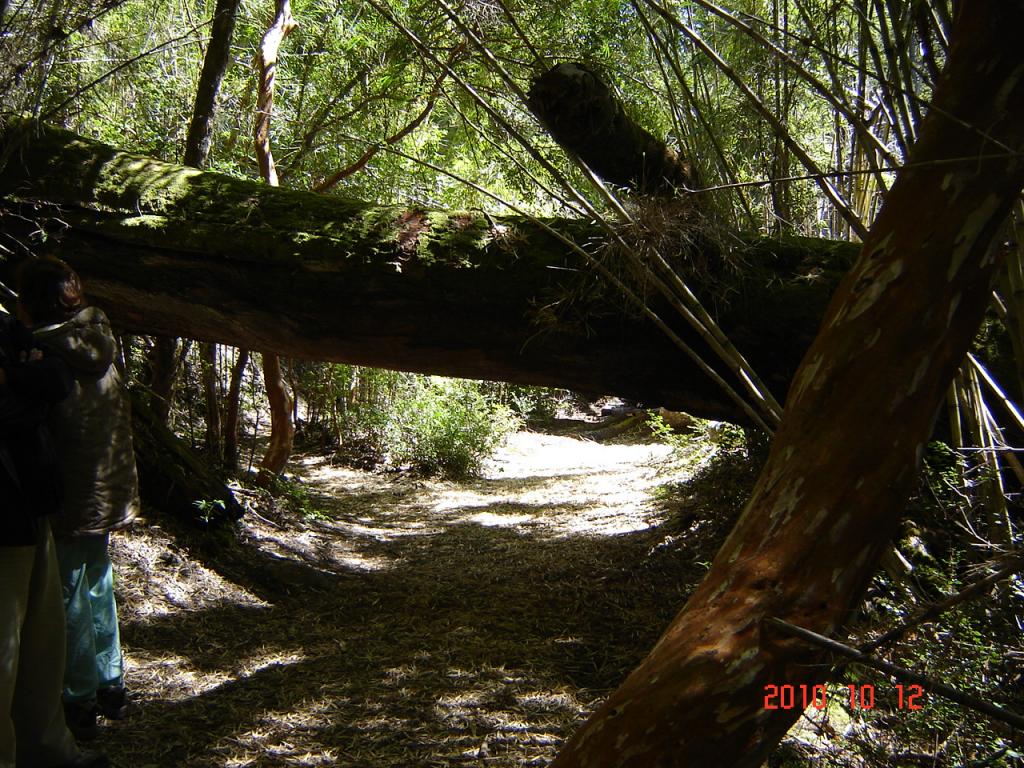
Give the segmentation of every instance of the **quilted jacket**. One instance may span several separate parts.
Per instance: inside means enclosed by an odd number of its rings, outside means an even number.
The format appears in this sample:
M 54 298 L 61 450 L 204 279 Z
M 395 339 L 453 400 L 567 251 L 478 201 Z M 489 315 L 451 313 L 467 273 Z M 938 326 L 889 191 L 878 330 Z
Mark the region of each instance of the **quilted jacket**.
M 117 343 L 105 314 L 99 308 L 87 307 L 67 321 L 34 329 L 35 339 L 39 347 L 63 360 L 71 370 L 74 380 L 71 395 L 52 409 L 50 424 L 56 444 L 64 495 L 64 511 L 51 519 L 55 536 L 97 535 L 128 526 L 139 513 L 138 484 L 132 440 L 128 397 L 114 361 Z

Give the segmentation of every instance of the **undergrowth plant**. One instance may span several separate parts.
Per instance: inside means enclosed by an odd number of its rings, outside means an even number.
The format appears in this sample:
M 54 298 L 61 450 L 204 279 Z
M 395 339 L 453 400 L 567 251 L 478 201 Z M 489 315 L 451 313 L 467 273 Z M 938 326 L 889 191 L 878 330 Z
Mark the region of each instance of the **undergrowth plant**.
M 390 462 L 395 465 L 407 465 L 422 472 L 450 477 L 463 477 L 479 473 L 485 460 L 492 454 L 506 436 L 521 425 L 520 419 L 505 405 L 487 400 L 475 382 L 432 377 L 418 382 L 415 395 L 394 414 L 393 442 L 389 450 Z

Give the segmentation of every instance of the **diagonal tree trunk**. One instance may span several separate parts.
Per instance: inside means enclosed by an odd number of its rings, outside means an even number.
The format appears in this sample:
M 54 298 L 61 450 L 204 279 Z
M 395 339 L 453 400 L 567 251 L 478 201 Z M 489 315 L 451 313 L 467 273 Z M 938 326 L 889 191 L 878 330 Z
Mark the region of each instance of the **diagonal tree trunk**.
M 606 181 L 619 186 L 628 187 L 641 194 L 671 197 L 698 186 L 696 173 L 692 165 L 630 118 L 609 87 L 585 65 L 577 63 L 561 63 L 534 78 L 529 94 L 528 106 L 552 136 L 565 150 L 578 156 L 589 168 Z
M 800 714 L 800 709 L 765 709 L 765 685 L 819 683 L 828 659 L 804 643 L 765 627 L 770 616 L 832 636 L 847 623 L 897 526 L 923 450 L 953 373 L 961 362 L 987 306 L 999 257 L 992 241 L 1024 182 L 1024 60 L 1019 56 L 1018 31 L 1024 27 L 1024 1 L 978 0 L 960 6 L 948 65 L 909 161 L 916 167 L 900 174 L 855 264 L 838 289 L 815 340 L 796 375 L 771 452 L 748 505 L 699 587 L 645 660 L 567 744 L 553 764 L 553 768 L 657 768 L 672 766 L 757 768 Z

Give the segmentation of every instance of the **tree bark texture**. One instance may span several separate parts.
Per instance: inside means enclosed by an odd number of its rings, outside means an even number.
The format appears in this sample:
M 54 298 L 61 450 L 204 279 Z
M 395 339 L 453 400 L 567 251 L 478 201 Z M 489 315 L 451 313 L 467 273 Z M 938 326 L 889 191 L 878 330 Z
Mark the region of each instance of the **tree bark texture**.
M 60 254 L 83 275 L 90 298 L 126 331 L 185 336 L 296 357 L 613 394 L 706 417 L 744 421 L 743 413 L 650 322 L 632 314 L 619 294 L 599 286 L 584 260 L 542 226 L 527 218 L 374 206 L 333 196 L 285 190 L 130 154 L 56 128 L 33 130 L 0 175 L 0 194 L 9 210 L 22 201 L 18 214 L 39 221 L 46 213 L 34 201 L 49 201 Z M 800 238 L 760 240 L 735 249 L 711 270 L 686 275 L 724 330 L 782 400 L 800 358 L 808 348 L 832 291 L 857 252 L 850 244 Z M 601 231 L 585 222 L 552 219 L 543 223 L 586 247 L 603 240 Z M 703 344 L 652 295 L 651 304 L 698 351 Z M 16 235 L 20 217 L 0 217 L 0 225 Z
M 292 417 L 293 398 L 283 378 L 279 357 L 272 354 L 263 354 L 262 359 L 262 368 L 271 416 L 271 438 L 266 452 L 260 464 L 260 470 L 276 475 L 283 471 L 291 453 L 294 437 L 294 425 Z
M 642 194 L 673 197 L 686 189 L 694 189 L 698 183 L 692 165 L 630 118 L 612 91 L 597 75 L 583 64 L 562 62 L 534 79 L 528 95 L 528 106 L 556 141 L 566 150 L 575 154 L 602 179 L 613 184 L 631 188 Z
M 248 364 L 250 354 L 248 349 L 239 349 L 234 363 L 231 370 L 223 423 L 224 449 L 224 464 L 226 469 L 231 472 L 237 471 L 239 467 L 239 434 L 241 389 L 245 370 Z
M 254 147 L 264 181 L 271 186 L 278 187 L 278 180 L 271 148 L 270 124 L 274 101 L 276 64 L 281 44 L 296 25 L 291 13 L 290 0 L 276 0 L 275 16 L 262 39 L 256 65 L 258 77 L 257 96 L 257 113 L 254 135 Z M 267 450 L 260 465 L 262 471 L 277 475 L 283 471 L 291 454 L 295 431 L 292 419 L 292 397 L 283 378 L 279 359 L 272 352 L 263 352 L 262 357 L 262 368 L 271 416 L 271 433 Z
M 210 40 L 204 58 L 186 142 L 184 165 L 198 167 L 205 167 L 210 152 L 216 103 L 221 83 L 230 62 L 230 49 L 240 0 L 217 0 L 212 23 Z
M 955 25 L 949 63 L 904 172 L 897 179 L 855 265 L 841 283 L 813 343 L 794 378 L 783 419 L 751 499 L 704 580 L 648 656 L 568 743 L 552 765 L 556 768 L 646 768 L 723 766 L 757 768 L 800 714 L 800 710 L 765 710 L 765 685 L 819 683 L 829 659 L 803 642 L 765 627 L 763 620 L 772 616 L 825 635 L 836 635 L 850 618 L 898 524 L 928 436 L 952 378 L 989 303 L 999 252 L 991 243 L 1024 184 L 1024 64 L 1018 48 L 1019 29 L 1024 28 L 1024 1 L 979 0 L 962 5 Z
M 254 142 L 261 175 L 270 186 L 278 186 L 278 177 L 270 143 L 270 124 L 273 108 L 276 73 L 276 64 L 281 43 L 297 24 L 291 14 L 290 0 L 276 0 L 275 17 L 262 38 L 257 59 L 258 88 L 256 118 L 254 126 Z

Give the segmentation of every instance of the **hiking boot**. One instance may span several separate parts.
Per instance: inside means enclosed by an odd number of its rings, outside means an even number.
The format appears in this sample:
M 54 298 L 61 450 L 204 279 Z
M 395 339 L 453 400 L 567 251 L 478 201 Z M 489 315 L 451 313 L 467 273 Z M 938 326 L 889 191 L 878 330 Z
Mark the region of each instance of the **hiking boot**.
M 96 703 L 92 701 L 72 702 L 64 702 L 64 712 L 67 726 L 76 740 L 81 741 L 92 741 L 98 736 L 97 713 Z M 68 765 L 77 765 L 75 762 Z M 92 765 L 86 763 L 82 765 Z
M 99 713 L 105 718 L 112 720 L 122 720 L 126 718 L 129 712 L 128 699 L 126 688 L 122 685 L 102 688 L 98 689 L 96 696 L 96 702 Z

